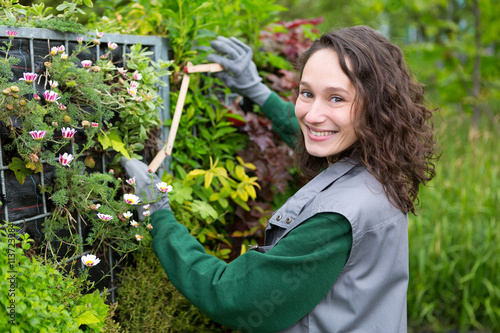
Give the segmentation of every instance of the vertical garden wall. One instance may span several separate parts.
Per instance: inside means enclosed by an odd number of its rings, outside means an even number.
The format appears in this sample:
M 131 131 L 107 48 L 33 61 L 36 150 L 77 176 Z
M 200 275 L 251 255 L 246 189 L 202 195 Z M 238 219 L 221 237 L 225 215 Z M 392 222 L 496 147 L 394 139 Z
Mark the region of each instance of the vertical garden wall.
M 148 67 L 146 57 L 157 63 L 168 61 L 168 42 L 166 38 L 151 36 L 139 36 L 97 33 L 86 36 L 43 29 L 0 26 L 0 45 L 4 45 L 0 57 L 4 59 L 2 71 L 7 77 L 2 97 L 3 118 L 0 127 L 0 180 L 1 200 L 0 215 L 3 225 L 17 226 L 42 243 L 48 241 L 53 255 L 63 254 L 66 264 L 84 267 L 80 257 L 89 253 L 96 254 L 103 264 L 93 278 L 109 289 L 112 303 L 115 297 L 114 268 L 119 257 L 116 244 L 125 235 L 117 235 L 113 238 L 100 237 L 98 231 L 92 229 L 91 207 L 105 206 L 102 200 L 119 194 L 121 186 L 109 170 L 120 156 L 144 155 L 144 144 L 140 139 L 162 146 L 168 134 L 165 126 L 156 126 L 152 140 L 140 116 L 146 116 L 142 109 L 155 109 L 161 123 L 169 118 L 169 88 L 168 75 L 160 78 L 156 75 L 165 69 Z M 66 179 L 62 185 L 53 179 L 60 171 L 57 159 L 63 154 L 70 154 L 83 163 L 77 174 L 64 176 L 71 179 L 82 175 L 81 183 L 95 182 L 111 189 L 109 196 L 95 187 L 95 195 L 89 191 L 89 211 L 76 205 L 73 210 L 66 207 L 73 201 L 82 201 L 78 188 L 71 190 Z M 89 95 L 86 89 L 100 90 L 93 82 L 77 81 L 77 69 L 86 75 L 96 73 L 109 88 L 101 89 L 99 100 L 88 102 L 76 93 Z M 23 134 L 23 127 L 50 126 L 42 129 L 48 136 L 37 146 L 31 141 Z M 50 240 L 45 240 L 47 225 L 56 221 L 54 214 L 66 213 L 67 228 L 57 228 Z M 55 84 L 55 74 L 49 74 L 55 65 L 64 68 Z M 66 138 L 63 130 L 72 128 L 76 131 L 73 137 Z M 59 98 L 52 107 L 49 92 L 55 92 Z M 77 241 L 74 250 L 65 240 L 67 236 Z M 38 103 L 36 107 L 23 111 L 23 107 L 33 102 Z M 37 77 L 32 83 L 25 78 L 27 73 Z M 50 110 L 58 110 L 62 113 L 51 118 Z M 159 170 L 169 170 L 167 159 Z M 85 71 L 85 61 L 94 64 Z M 118 213 L 114 219 L 127 220 Z M 56 149 L 58 154 L 43 154 Z M 114 112 L 98 112 L 108 108 Z M 137 124 L 124 126 L 134 120 Z M 85 122 L 85 114 L 92 120 Z M 134 90 L 132 84 L 141 86 Z M 120 112 L 129 112 L 126 117 Z

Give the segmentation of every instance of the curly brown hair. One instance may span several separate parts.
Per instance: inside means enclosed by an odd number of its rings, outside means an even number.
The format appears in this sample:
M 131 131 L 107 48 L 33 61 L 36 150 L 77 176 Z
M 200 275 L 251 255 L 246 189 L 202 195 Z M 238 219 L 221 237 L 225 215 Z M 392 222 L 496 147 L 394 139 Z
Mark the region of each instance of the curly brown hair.
M 424 87 L 414 79 L 405 62 L 403 54 L 399 47 L 390 42 L 381 34 L 366 26 L 355 26 L 324 34 L 298 59 L 297 69 L 301 76 L 308 59 L 316 52 L 323 49 L 331 49 L 337 53 L 341 67 L 356 89 L 353 125 L 358 140 L 351 147 L 337 155 L 326 158 L 315 157 L 308 154 L 305 148 L 303 136 L 299 136 L 298 152 L 300 168 L 307 179 L 311 179 L 333 162 L 346 157 L 359 159 L 366 169 L 380 181 L 391 203 L 405 213 L 411 212 L 415 215 L 415 209 L 419 202 L 418 196 L 420 184 L 425 184 L 435 176 L 436 144 L 433 128 L 429 121 L 434 110 L 427 109 L 424 105 Z

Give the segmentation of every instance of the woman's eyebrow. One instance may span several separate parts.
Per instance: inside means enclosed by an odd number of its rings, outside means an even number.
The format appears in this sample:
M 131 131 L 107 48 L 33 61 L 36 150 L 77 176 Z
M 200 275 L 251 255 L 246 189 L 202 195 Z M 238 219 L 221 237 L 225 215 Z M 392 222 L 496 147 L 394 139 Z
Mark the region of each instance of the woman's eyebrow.
M 325 89 L 325 90 L 338 92 L 351 96 L 351 93 L 344 88 L 335 86 L 330 86 Z M 299 86 L 299 87 L 302 86 L 306 88 L 311 89 L 311 85 L 308 82 L 304 81 L 300 81 Z

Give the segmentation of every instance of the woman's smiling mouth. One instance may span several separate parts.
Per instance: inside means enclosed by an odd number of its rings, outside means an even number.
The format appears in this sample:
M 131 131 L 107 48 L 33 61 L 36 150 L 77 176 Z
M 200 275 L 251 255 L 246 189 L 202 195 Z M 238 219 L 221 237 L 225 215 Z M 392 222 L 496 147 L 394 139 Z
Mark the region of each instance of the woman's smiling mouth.
M 310 133 L 315 136 L 328 136 L 332 135 L 336 133 L 335 131 L 316 131 L 309 128 Z

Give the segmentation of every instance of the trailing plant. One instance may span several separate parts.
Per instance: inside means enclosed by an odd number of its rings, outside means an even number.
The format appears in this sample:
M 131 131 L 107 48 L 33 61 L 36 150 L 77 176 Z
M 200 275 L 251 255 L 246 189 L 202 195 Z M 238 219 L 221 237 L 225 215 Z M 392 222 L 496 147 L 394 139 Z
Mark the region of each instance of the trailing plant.
M 57 332 L 100 332 L 104 328 L 109 309 L 109 306 L 105 304 L 105 292 L 101 295 L 98 290 L 91 292 L 94 283 L 87 282 L 88 269 L 77 278 L 72 271 L 65 275 L 59 267 L 52 262 L 28 254 L 33 241 L 27 233 L 20 234 L 18 229 L 12 225 L 7 225 L 6 229 L 0 229 L 0 250 L 4 255 L 0 256 L 0 269 L 5 277 L 0 280 L 0 292 L 4 295 L 1 299 L 0 331 L 5 332 L 29 332 L 34 331 Z M 112 321 L 108 317 L 107 324 L 112 326 Z
M 0 79 L 1 98 L 0 106 L 7 111 L 0 114 L 0 119 L 9 131 L 10 143 L 7 139 L 3 147 L 12 154 L 10 167 L 22 185 L 26 177 L 43 170 L 53 174 L 53 180 L 41 189 L 43 193 L 47 193 L 53 204 L 53 214 L 47 218 L 43 231 L 48 242 L 46 247 L 55 258 L 61 254 L 58 249 L 53 249 L 50 240 L 58 239 L 69 246 L 62 255 L 82 254 L 84 246 L 90 246 L 96 249 L 105 243 L 122 253 L 131 251 L 139 247 L 141 238 L 147 233 L 146 224 L 139 225 L 137 229 L 131 228 L 124 214 L 134 210 L 121 197 L 123 184 L 121 179 L 96 167 L 95 158 L 111 148 L 115 151 L 115 162 L 122 156 L 141 158 L 148 132 L 152 131 L 160 125 L 157 110 L 163 104 L 156 91 L 160 85 L 159 76 L 170 74 L 166 69 L 172 62 L 151 62 L 148 57 L 149 53 L 138 44 L 131 47 L 131 52 L 127 54 L 128 68 L 116 68 L 112 62 L 113 52 L 118 45 L 108 42 L 108 50 L 95 64 L 88 60 L 80 61 L 78 57 L 99 43 L 102 33 L 96 32 L 96 38 L 91 42 L 84 43 L 82 38 L 71 55 L 67 54 L 64 46 L 54 46 L 46 57 L 44 78 L 34 73 L 24 73 L 23 81 L 11 82 L 13 75 L 10 69 L 17 60 L 8 54 L 16 31 L 8 31 L 9 39 L 4 48 L 5 58 L 0 60 L 3 75 Z M 43 99 L 33 87 L 37 77 L 39 84 L 43 78 L 50 88 L 43 93 Z M 76 230 L 76 219 L 81 219 L 87 227 L 84 231 Z

